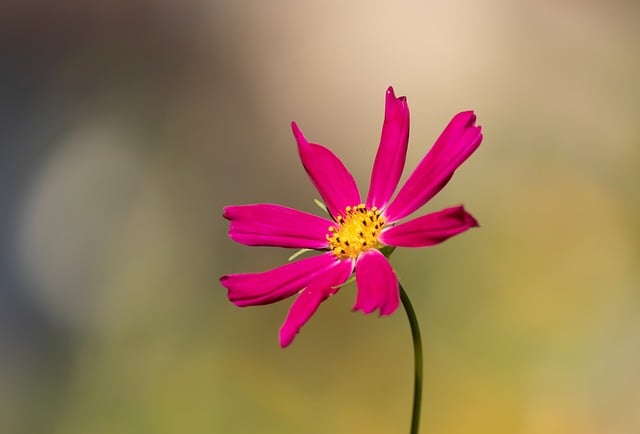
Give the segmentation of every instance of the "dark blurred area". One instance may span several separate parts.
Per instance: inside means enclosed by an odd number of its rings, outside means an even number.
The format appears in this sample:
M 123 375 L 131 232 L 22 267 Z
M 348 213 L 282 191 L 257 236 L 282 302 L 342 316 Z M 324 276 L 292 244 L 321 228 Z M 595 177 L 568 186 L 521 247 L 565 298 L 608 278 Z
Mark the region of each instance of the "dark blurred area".
M 127 217 L 140 197 L 140 190 L 148 171 L 168 154 L 174 155 L 179 169 L 185 170 L 179 158 L 199 150 L 182 149 L 177 137 L 167 137 L 183 119 L 174 119 L 172 106 L 198 77 L 204 66 L 215 73 L 206 78 L 216 84 L 233 75 L 216 51 L 210 49 L 198 33 L 204 23 L 197 4 L 186 2 L 180 4 L 169 2 L 65 1 L 61 2 L 4 2 L 0 7 L 0 132 L 2 175 L 0 182 L 2 258 L 0 265 L 0 348 L 2 352 L 1 376 L 4 392 L 0 400 L 0 419 L 3 432 L 52 432 L 69 388 L 78 345 L 88 334 L 84 326 L 102 309 L 97 298 L 104 287 L 95 281 L 103 273 L 111 236 L 120 237 Z M 41 201 L 33 218 L 47 228 L 38 233 L 34 255 L 47 262 L 49 257 L 65 257 L 47 269 L 33 272 L 21 259 L 26 207 L 33 192 Z M 109 142 L 114 131 L 127 143 Z M 206 180 L 208 170 L 204 164 L 200 175 Z M 181 204 L 169 204 L 174 213 Z M 217 106 L 223 105 L 217 92 Z
M 408 328 L 402 311 L 386 319 L 352 313 L 353 288 L 344 289 L 324 305 L 287 350 L 279 349 L 276 336 L 290 302 L 254 309 L 238 309 L 228 302 L 217 278 L 223 273 L 259 271 L 284 263 L 291 252 L 238 246 L 228 240 L 221 210 L 227 204 L 274 202 L 315 213 L 314 192 L 299 162 L 288 124 L 296 119 L 310 140 L 330 146 L 353 172 L 361 187 L 365 187 L 379 136 L 386 85 L 407 96 L 413 117 L 407 173 L 416 165 L 454 112 L 474 108 L 484 129 L 485 142 L 426 211 L 462 203 L 479 219 L 482 228 L 431 249 L 398 251 L 392 261 L 419 312 L 427 351 L 423 431 L 455 433 L 637 433 L 640 429 L 640 322 L 638 166 L 640 162 L 639 7 L 633 2 L 398 2 L 186 1 L 7 1 L 0 6 L 0 433 L 87 433 L 402 432 L 407 428 L 411 395 L 411 351 Z

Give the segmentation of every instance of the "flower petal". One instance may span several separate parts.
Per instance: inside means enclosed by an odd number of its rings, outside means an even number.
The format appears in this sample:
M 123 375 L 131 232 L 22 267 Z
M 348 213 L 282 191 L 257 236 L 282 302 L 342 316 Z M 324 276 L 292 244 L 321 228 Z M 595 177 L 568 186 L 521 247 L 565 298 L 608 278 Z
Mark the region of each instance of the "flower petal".
M 475 151 L 482 141 L 481 127 L 475 125 L 476 115 L 471 111 L 458 113 L 450 122 L 431 149 L 415 169 L 399 192 L 397 196 L 384 213 L 388 224 L 397 221 L 417 210 L 440 191 L 444 187 L 458 167 Z
M 300 329 L 316 311 L 321 303 L 330 296 L 337 292 L 340 286 L 346 281 L 353 271 L 353 261 L 349 260 L 336 263 L 336 265 L 317 276 L 300 294 L 293 303 L 287 316 L 280 330 L 280 344 L 283 348 L 289 345 L 293 340 Z
M 372 171 L 370 186 L 366 204 L 368 208 L 375 207 L 381 209 L 385 207 L 395 190 L 402 173 L 405 164 L 409 133 L 409 111 L 405 96 L 396 98 L 392 87 L 389 87 L 386 92 L 385 115 L 380 142 Z
M 360 195 L 354 178 L 337 156 L 328 149 L 322 146 L 308 142 L 296 124 L 292 121 L 292 129 L 298 144 L 298 149 L 302 163 L 312 182 L 318 191 L 332 216 L 344 215 L 347 206 L 358 206 L 361 202 Z
M 228 299 L 238 306 L 262 305 L 276 302 L 293 295 L 306 286 L 318 275 L 333 266 L 336 262 L 336 257 L 331 253 L 325 253 L 320 255 L 296 261 L 268 271 L 259 273 L 233 274 L 223 276 L 220 280 L 222 285 L 228 289 Z
M 327 247 L 326 233 L 333 222 L 315 215 L 282 206 L 271 204 L 252 204 L 254 205 L 230 206 L 225 207 L 223 216 L 230 221 L 229 236 L 235 241 L 242 244 L 253 246 L 266 246 L 319 249 Z
M 357 259 L 356 268 L 356 280 L 358 289 L 356 302 L 353 308 L 355 310 L 361 310 L 365 313 L 370 313 L 379 307 L 381 315 L 388 315 L 394 312 L 399 304 L 399 284 L 396 276 L 390 264 L 381 252 L 375 249 L 370 249 L 361 254 Z
M 478 223 L 472 215 L 466 212 L 462 206 L 448 208 L 438 212 L 425 215 L 393 227 L 383 230 L 379 238 L 381 242 L 387 245 L 399 247 L 422 247 L 431 246 L 442 242 L 451 237 L 467 230 L 472 227 L 477 227 Z

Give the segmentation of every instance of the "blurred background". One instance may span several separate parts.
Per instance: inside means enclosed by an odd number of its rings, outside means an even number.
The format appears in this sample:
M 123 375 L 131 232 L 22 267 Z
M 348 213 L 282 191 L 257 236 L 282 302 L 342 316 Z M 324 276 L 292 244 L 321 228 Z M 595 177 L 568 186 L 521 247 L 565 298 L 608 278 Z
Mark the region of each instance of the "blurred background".
M 286 351 L 278 346 L 278 331 L 291 302 L 241 310 L 230 303 L 217 279 L 224 273 L 262 271 L 285 262 L 292 251 L 238 246 L 228 240 L 222 205 L 269 201 L 316 213 L 316 195 L 299 162 L 289 124 L 294 118 L 310 140 L 329 146 L 343 159 L 365 191 L 380 134 L 386 86 L 408 97 L 412 120 L 407 173 L 417 164 L 454 113 L 473 108 L 484 128 L 484 143 L 422 213 L 463 203 L 483 226 L 430 249 L 396 251 L 392 262 L 414 302 L 421 323 L 426 354 L 422 433 L 588 434 L 640 432 L 640 203 L 638 194 L 640 154 L 640 5 L 633 1 L 384 1 L 279 1 L 63 0 L 55 2 L 8 0 L 0 8 L 0 433 L 407 433 L 412 391 L 412 349 L 408 325 L 402 309 L 390 317 L 352 313 L 353 285 L 326 302 Z

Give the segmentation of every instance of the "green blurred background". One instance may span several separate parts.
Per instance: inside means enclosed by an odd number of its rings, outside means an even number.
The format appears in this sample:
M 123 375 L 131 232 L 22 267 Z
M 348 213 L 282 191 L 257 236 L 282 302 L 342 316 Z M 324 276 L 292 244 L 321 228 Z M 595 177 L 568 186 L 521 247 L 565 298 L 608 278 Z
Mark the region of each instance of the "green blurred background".
M 402 310 L 386 318 L 350 312 L 355 296 L 352 285 L 324 304 L 287 350 L 278 347 L 277 333 L 291 302 L 242 310 L 229 303 L 217 277 L 225 273 L 259 271 L 284 263 L 291 251 L 238 246 L 228 239 L 221 211 L 224 204 L 274 202 L 313 212 L 317 195 L 299 163 L 289 124 L 295 118 L 309 139 L 333 148 L 365 189 L 379 138 L 386 86 L 408 97 L 412 119 L 407 171 L 412 170 L 454 113 L 473 108 L 484 128 L 484 143 L 424 212 L 463 203 L 483 226 L 433 248 L 397 251 L 392 262 L 414 301 L 421 322 L 426 353 L 422 433 L 460 434 L 640 433 L 640 238 L 638 185 L 640 180 L 640 5 L 633 1 L 351 1 L 281 1 L 61 0 L 56 2 L 8 0 L 0 4 L 0 254 L 0 433 L 133 433 L 407 433 L 412 392 L 412 350 L 408 326 Z

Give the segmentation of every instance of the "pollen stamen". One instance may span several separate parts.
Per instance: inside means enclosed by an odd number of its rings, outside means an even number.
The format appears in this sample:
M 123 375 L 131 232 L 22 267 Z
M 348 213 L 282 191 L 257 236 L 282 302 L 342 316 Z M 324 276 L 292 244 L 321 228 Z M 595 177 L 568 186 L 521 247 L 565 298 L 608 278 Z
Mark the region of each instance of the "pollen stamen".
M 376 248 L 380 245 L 378 237 L 384 226 L 385 220 L 380 211 L 375 207 L 368 210 L 364 204 L 353 207 L 349 206 L 345 209 L 344 215 L 340 215 L 336 217 L 337 226 L 330 226 L 326 237 L 329 243 L 330 250 L 340 259 L 351 258 L 355 258 L 363 252 L 371 248 Z

